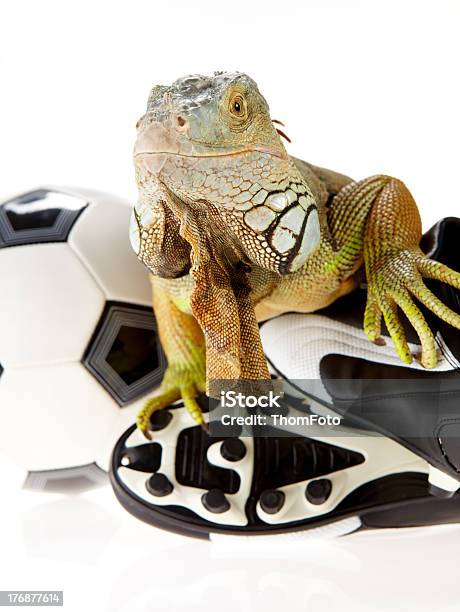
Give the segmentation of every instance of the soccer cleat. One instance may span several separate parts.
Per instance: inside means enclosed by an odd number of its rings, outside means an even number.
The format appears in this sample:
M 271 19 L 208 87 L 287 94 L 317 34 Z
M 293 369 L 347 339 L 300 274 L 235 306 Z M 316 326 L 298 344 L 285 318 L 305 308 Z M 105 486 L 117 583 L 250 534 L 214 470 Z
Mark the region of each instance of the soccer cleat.
M 432 497 L 430 489 L 430 466 L 426 461 L 389 438 L 346 427 L 335 427 L 333 435 L 325 436 L 321 427 L 310 426 L 310 437 L 288 435 L 287 430 L 271 431 L 269 437 L 212 437 L 195 424 L 184 406 L 176 405 L 168 409 L 168 425 L 156 433 L 154 441 L 148 442 L 134 426 L 127 430 L 114 448 L 110 474 L 113 489 L 120 503 L 136 517 L 155 526 L 186 535 L 213 539 L 218 534 L 247 536 L 309 532 L 316 535 L 342 535 L 366 528 L 403 527 L 460 522 L 460 495 L 454 494 L 452 498 Z M 291 416 L 302 414 L 289 396 L 284 396 Z M 310 409 L 325 410 L 310 398 Z M 228 446 L 234 451 L 228 455 Z

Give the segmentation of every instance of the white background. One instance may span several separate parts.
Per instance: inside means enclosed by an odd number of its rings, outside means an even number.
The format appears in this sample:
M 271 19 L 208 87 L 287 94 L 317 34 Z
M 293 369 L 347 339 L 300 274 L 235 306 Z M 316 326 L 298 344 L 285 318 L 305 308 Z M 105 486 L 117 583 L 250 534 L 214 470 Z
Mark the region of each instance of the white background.
M 169 82 L 187 73 L 237 69 L 255 77 L 271 108 L 273 117 L 283 120 L 293 142 L 290 153 L 359 178 L 379 172 L 402 177 L 417 199 L 426 229 L 443 215 L 458 215 L 460 196 L 458 189 L 460 81 L 460 4 L 454 0 L 406 1 L 333 0 L 265 2 L 247 0 L 91 2 L 9 1 L 0 4 L 0 199 L 44 183 L 92 187 L 134 199 L 136 194 L 131 163 L 134 125 L 144 109 L 150 86 Z M 236 547 L 196 542 L 161 532 L 136 521 L 119 507 L 108 488 L 72 498 L 15 491 L 14 457 L 6 457 L 0 469 L 4 493 L 0 507 L 0 589 L 65 589 L 66 610 L 229 610 L 233 612 L 259 610 L 402 610 L 459 610 L 458 585 L 460 529 L 424 530 L 394 537 L 361 535 L 330 542 L 274 542 L 268 547 L 251 543 Z M 89 594 L 95 603 L 84 603 Z

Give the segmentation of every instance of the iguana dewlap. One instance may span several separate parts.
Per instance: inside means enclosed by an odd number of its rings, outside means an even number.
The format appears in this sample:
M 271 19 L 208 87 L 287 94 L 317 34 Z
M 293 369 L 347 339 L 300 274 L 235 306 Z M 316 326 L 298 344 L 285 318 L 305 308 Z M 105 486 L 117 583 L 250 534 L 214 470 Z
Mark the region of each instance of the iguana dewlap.
M 265 379 L 269 376 L 256 322 L 290 311 L 313 312 L 354 289 L 365 271 L 369 289 L 363 327 L 370 340 L 379 343 L 382 315 L 402 362 L 409 363 L 413 360 L 398 313 L 402 309 L 419 335 L 421 346 L 420 362 L 429 369 L 437 365 L 436 341 L 418 305 L 419 301 L 450 324 L 460 328 L 460 316 L 443 305 L 426 287 L 422 278 L 435 278 L 460 289 L 460 274 L 424 256 L 419 247 L 421 223 L 417 207 L 408 189 L 396 178 L 379 175 L 356 182 L 346 176 L 317 167 L 289 156 L 279 136 L 283 134 L 270 117 L 268 105 L 252 79 L 242 73 L 217 73 L 211 77 L 193 75 L 178 80 L 170 86 L 155 86 L 151 92 L 145 114 L 139 121 L 134 156 L 140 198 L 134 209 L 130 233 L 133 248 L 151 273 L 154 307 L 161 340 L 169 362 L 159 396 L 149 400 L 138 418 L 138 426 L 148 435 L 150 414 L 181 398 L 199 424 L 204 422 L 196 398 L 212 379 Z

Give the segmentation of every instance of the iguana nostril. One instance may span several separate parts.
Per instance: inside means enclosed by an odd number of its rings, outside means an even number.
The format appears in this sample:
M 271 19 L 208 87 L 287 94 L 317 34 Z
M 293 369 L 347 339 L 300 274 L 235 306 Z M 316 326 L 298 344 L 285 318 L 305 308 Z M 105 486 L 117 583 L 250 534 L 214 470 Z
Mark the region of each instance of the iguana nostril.
M 185 118 L 180 115 L 179 114 L 176 118 L 176 120 L 178 127 L 182 128 L 185 127 L 187 122 Z

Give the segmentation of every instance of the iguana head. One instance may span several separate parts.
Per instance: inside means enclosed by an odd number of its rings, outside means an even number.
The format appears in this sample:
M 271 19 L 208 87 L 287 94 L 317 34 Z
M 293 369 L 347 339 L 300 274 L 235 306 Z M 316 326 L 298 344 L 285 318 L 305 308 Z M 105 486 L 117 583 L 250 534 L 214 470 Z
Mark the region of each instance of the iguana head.
M 211 77 L 192 75 L 177 80 L 170 86 L 155 86 L 150 93 L 146 114 L 138 121 L 138 135 L 134 152 L 136 165 L 144 181 L 154 181 L 168 190 L 187 206 L 209 207 L 222 221 L 221 227 L 214 228 L 216 233 L 225 231 L 233 245 L 237 244 L 246 261 L 282 274 L 296 271 L 318 246 L 320 238 L 317 204 L 309 188 L 286 152 L 277 129 L 270 117 L 268 105 L 252 79 L 241 73 L 217 73 Z

